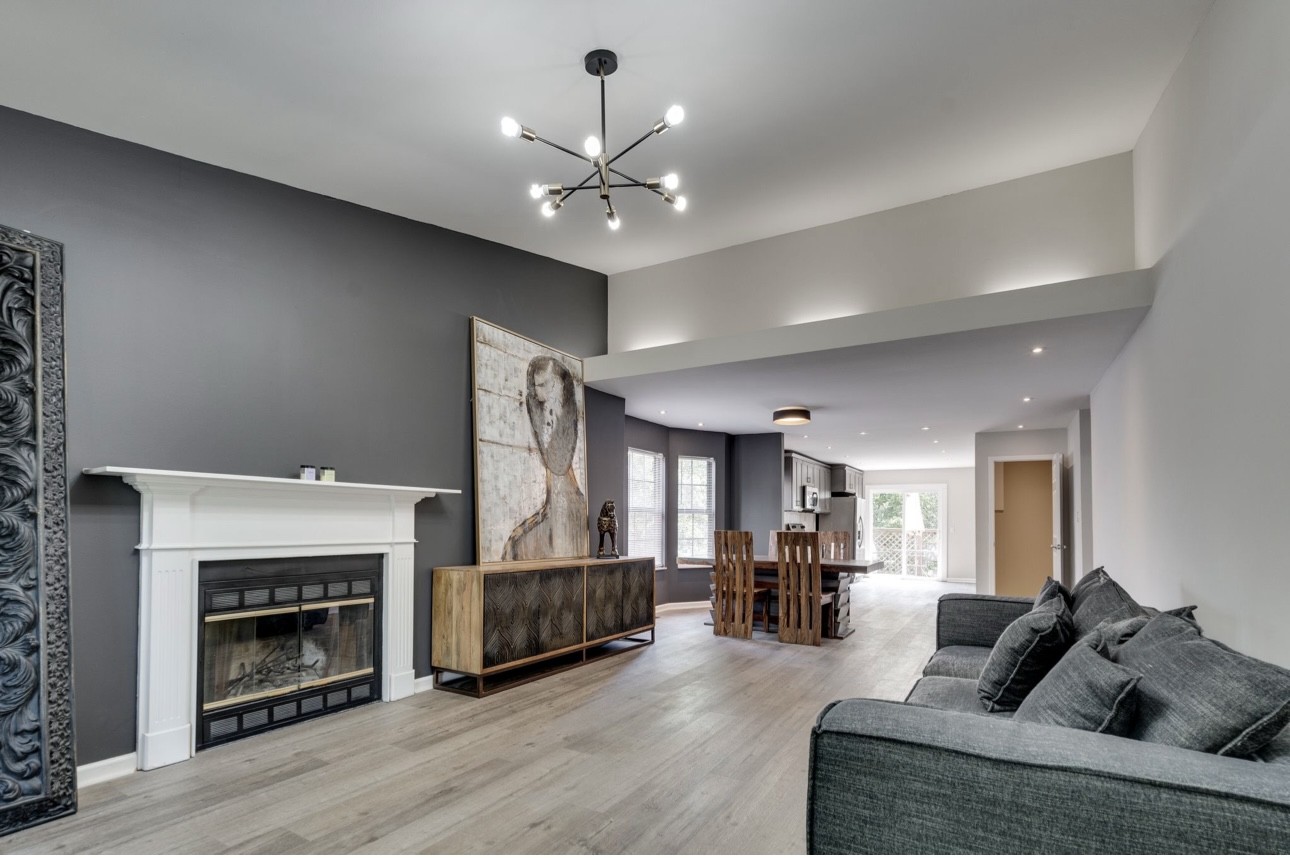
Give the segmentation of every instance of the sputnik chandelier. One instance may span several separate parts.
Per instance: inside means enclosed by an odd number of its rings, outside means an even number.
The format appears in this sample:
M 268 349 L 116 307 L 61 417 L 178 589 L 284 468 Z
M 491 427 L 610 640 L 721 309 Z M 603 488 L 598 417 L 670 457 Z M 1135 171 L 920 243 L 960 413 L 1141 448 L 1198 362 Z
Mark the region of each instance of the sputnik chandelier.
M 617 70 L 618 62 L 615 52 L 598 48 L 587 54 L 584 61 L 586 72 L 600 79 L 600 136 L 588 136 L 583 145 L 584 155 L 542 137 L 509 116 L 501 119 L 501 130 L 504 136 L 543 143 L 591 164 L 594 168 L 591 174 L 575 185 L 567 187 L 563 184 L 533 184 L 529 190 L 533 200 L 550 197 L 541 207 L 542 214 L 550 218 L 579 190 L 598 189 L 600 198 L 604 201 L 609 228 L 616 231 L 622 223 L 610 198 L 610 189 L 638 187 L 651 191 L 680 212 L 686 209 L 686 197 L 674 193 L 679 184 L 677 174 L 671 173 L 657 178 L 635 179 L 611 165 L 651 136 L 660 135 L 684 121 L 684 109 L 675 104 L 643 135 L 611 158 L 606 151 L 605 79 Z M 623 181 L 611 181 L 611 175 L 616 178 Z

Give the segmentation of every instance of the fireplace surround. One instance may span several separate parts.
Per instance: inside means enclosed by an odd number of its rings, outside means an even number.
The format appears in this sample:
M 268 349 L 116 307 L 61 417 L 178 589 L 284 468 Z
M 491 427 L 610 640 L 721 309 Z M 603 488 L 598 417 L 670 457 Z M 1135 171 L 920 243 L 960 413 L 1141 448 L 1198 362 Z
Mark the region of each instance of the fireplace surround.
M 279 560 L 283 558 L 375 555 L 379 561 L 379 650 L 375 653 L 373 691 L 388 702 L 413 694 L 413 590 L 414 506 L 425 497 L 460 494 L 459 490 L 292 479 L 106 466 L 86 469 L 85 474 L 120 477 L 140 493 L 138 689 L 136 766 L 144 771 L 188 759 L 196 752 L 202 721 L 199 708 L 197 657 L 201 622 L 199 568 L 204 563 Z

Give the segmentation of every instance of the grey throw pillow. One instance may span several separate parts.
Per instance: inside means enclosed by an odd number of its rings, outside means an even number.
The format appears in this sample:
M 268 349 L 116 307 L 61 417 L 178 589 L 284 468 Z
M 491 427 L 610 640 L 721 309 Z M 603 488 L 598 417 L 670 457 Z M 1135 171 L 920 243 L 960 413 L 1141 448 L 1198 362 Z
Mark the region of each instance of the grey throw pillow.
M 1104 567 L 1097 567 L 1084 575 L 1074 586 L 1071 590 L 1069 602 L 1072 612 L 1077 610 L 1082 600 L 1082 596 L 1089 587 L 1100 580 L 1105 573 Z
M 1042 605 L 1012 622 L 999 637 L 983 669 L 978 682 L 978 694 L 987 712 L 1014 710 L 1067 650 L 1073 638 L 1070 614 L 1061 596 L 1054 596 Z
M 1103 570 L 1095 570 L 1097 576 L 1086 585 L 1084 579 L 1079 583 L 1085 587 L 1077 597 L 1071 613 L 1077 637 L 1082 637 L 1093 631 L 1101 622 L 1121 620 L 1144 614 L 1144 610 L 1130 595 Z
M 1127 734 L 1131 728 L 1136 707 L 1135 689 L 1142 676 L 1139 672 L 1111 662 L 1096 651 L 1095 642 L 1090 636 L 1071 647 L 1062 658 L 1024 699 L 1013 716 L 1015 721 L 1038 723 L 1122 736 Z
M 1102 622 L 1089 634 L 1080 639 L 1080 643 L 1086 643 L 1104 657 L 1114 661 L 1119 649 L 1123 645 L 1145 626 L 1149 618 L 1145 616 L 1136 616 L 1121 620 Z
M 1159 614 L 1118 649 L 1117 663 L 1144 674 L 1138 686 L 1138 713 L 1129 737 L 1228 756 L 1247 756 L 1260 750 L 1290 723 L 1290 671 L 1234 651 L 1216 641 L 1203 637 L 1193 623 L 1169 614 Z
M 1056 595 L 1060 595 L 1067 606 L 1070 607 L 1070 594 L 1062 584 L 1051 577 L 1045 579 L 1032 607 L 1037 608 Z

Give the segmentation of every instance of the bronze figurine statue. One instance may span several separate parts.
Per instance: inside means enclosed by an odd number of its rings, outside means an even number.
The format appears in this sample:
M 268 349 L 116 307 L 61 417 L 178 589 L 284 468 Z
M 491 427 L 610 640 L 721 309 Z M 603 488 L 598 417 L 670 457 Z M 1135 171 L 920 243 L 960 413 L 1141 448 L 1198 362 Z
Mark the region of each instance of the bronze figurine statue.
M 615 502 L 611 499 L 605 501 L 599 514 L 597 524 L 599 535 L 599 542 L 597 557 L 605 557 L 604 542 L 607 534 L 610 540 L 610 556 L 616 558 L 620 556 L 616 546 L 616 536 L 618 528 L 615 509 Z

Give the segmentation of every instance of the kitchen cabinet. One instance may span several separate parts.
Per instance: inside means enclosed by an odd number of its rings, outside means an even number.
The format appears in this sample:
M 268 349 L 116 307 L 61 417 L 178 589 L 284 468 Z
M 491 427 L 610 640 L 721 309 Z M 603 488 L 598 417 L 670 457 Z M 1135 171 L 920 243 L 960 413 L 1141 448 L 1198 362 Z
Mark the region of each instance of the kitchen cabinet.
M 819 490 L 821 506 L 826 507 L 830 489 L 830 466 L 818 461 L 790 451 L 785 453 L 784 474 L 784 509 L 789 511 L 801 510 L 801 491 L 803 487 L 810 487 Z
M 830 470 L 830 493 L 848 493 L 864 497 L 864 471 L 845 465 L 831 465 Z

